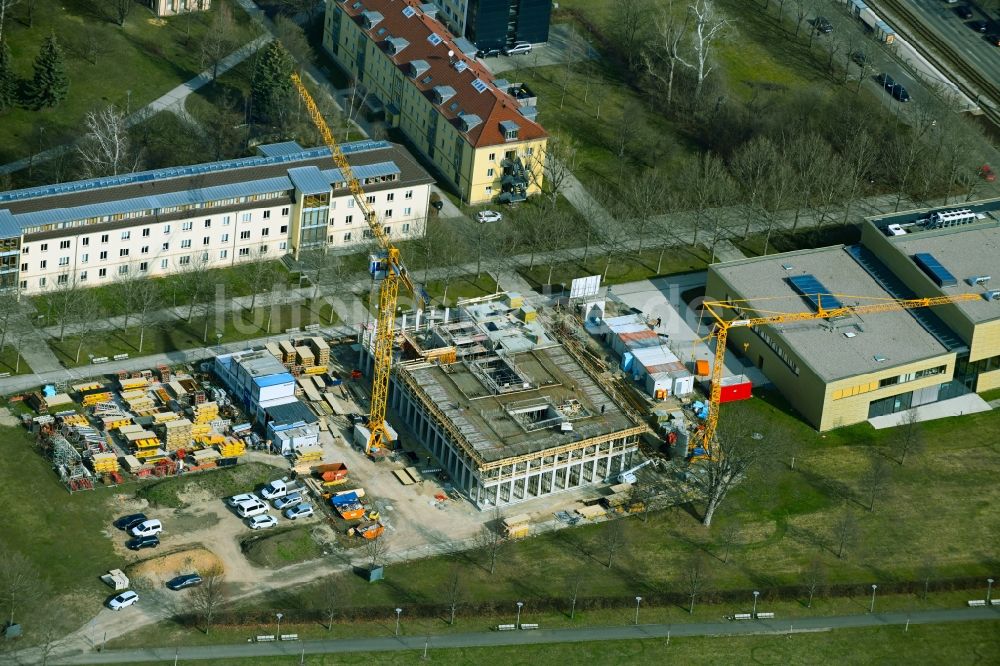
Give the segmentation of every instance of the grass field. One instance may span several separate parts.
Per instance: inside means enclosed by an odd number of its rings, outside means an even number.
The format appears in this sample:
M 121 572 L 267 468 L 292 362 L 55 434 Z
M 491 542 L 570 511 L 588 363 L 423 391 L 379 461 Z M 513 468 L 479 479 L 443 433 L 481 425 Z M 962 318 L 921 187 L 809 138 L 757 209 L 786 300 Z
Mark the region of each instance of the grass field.
M 151 505 L 157 507 L 178 508 L 186 505 L 181 495 L 193 488 L 203 489 L 213 496 L 222 498 L 249 491 L 273 478 L 276 472 L 274 467 L 257 463 L 249 463 L 205 473 L 198 473 L 159 481 L 140 487 L 136 495 L 149 501 Z
M 243 552 L 249 561 L 257 565 L 267 567 L 281 567 L 322 557 L 323 551 L 311 534 L 311 528 L 307 526 L 299 526 L 286 529 L 268 531 L 248 537 L 241 544 Z
M 202 70 L 200 43 L 215 12 L 198 13 L 159 20 L 145 7 L 135 6 L 122 29 L 103 16 L 103 5 L 82 0 L 37 0 L 32 25 L 27 27 L 26 3 L 17 4 L 7 13 L 4 37 L 13 52 L 15 72 L 21 77 L 31 79 L 33 62 L 43 38 L 54 32 L 63 48 L 70 87 L 68 97 L 59 107 L 37 111 L 19 108 L 6 113 L 0 126 L 0 164 L 27 157 L 41 150 L 76 139 L 85 115 L 90 110 L 111 103 L 137 110 Z M 249 18 L 237 7 L 233 12 L 242 42 L 249 38 Z
M 433 663 L 514 665 L 557 664 L 645 664 L 668 663 L 695 664 L 745 663 L 766 664 L 955 664 L 988 663 L 995 660 L 1000 652 L 1000 633 L 995 622 L 976 622 L 926 625 L 912 625 L 907 629 L 897 626 L 838 630 L 830 632 L 732 637 L 679 637 L 626 641 L 601 641 L 508 647 L 439 649 L 429 640 L 428 657 Z M 341 653 L 329 655 L 307 655 L 302 663 L 314 666 L 340 664 L 410 664 L 422 660 L 422 649 L 387 653 Z M 300 655 L 279 657 L 242 659 L 212 659 L 213 666 L 251 666 L 257 664 L 275 666 L 299 664 Z
M 12 346 L 6 346 L 0 353 L 0 373 L 7 372 L 14 374 L 31 374 L 32 370 L 23 357 L 20 358 L 20 362 L 18 363 L 19 352 Z

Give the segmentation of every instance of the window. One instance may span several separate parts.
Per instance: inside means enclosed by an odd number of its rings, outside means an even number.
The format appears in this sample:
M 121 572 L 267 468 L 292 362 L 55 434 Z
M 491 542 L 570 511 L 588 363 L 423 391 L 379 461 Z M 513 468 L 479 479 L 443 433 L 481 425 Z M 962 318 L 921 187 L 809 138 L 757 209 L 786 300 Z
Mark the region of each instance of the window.
M 23 272 L 27 272 L 28 270 L 28 263 L 22 263 L 21 266 L 21 271 Z
M 162 259 L 160 265 L 161 269 L 165 269 L 168 268 L 169 263 L 169 259 Z
M 410 228 L 410 224 L 405 222 L 402 226 L 402 232 L 404 233 L 408 233 Z
M 109 234 L 102 234 L 100 239 L 102 244 L 105 244 L 109 242 Z M 44 250 L 46 246 L 43 245 Z
M 348 198 L 348 203 L 347 207 L 349 208 L 353 208 L 355 207 L 355 203 L 353 198 L 349 199 Z
M 190 263 L 190 258 L 189 254 L 184 256 L 180 257 L 178 261 L 179 265 L 184 266 L 189 265 Z
M 391 234 L 391 227 L 387 225 L 383 227 L 383 230 L 386 236 L 392 235 Z
M 224 227 L 229 225 L 231 220 L 231 216 L 227 215 L 223 217 L 223 223 Z
M 228 254 L 228 249 L 224 249 L 220 251 L 219 256 L 220 259 L 224 259 L 227 258 Z
M 252 217 L 252 213 L 244 213 L 241 218 L 242 222 L 250 222 Z
M 68 283 L 68 274 L 62 274 L 57 277 L 57 284 L 62 285 L 64 285 Z
M 193 222 L 189 221 L 182 223 L 182 231 L 189 231 L 193 229 Z
M 21 254 L 26 256 L 29 252 L 30 246 L 26 246 L 22 248 Z M 84 243 L 85 245 L 88 243 Z M 83 239 L 86 240 L 88 239 Z
M 211 219 L 208 219 L 204 220 L 204 228 L 210 228 L 211 226 Z
M 271 215 L 271 211 L 270 210 L 266 210 L 264 211 L 263 212 L 263 219 L 269 219 Z
M 20 287 L 22 290 L 27 289 L 28 281 L 26 280 L 21 280 L 20 285 Z
M 221 242 L 225 243 L 229 242 L 229 234 L 227 233 L 225 234 L 223 234 L 221 238 Z
M 146 272 L 148 269 L 148 262 L 144 261 L 139 263 L 139 270 L 142 272 Z
M 89 246 L 89 237 L 86 237 L 82 238 L 81 243 L 84 246 Z
M 81 255 L 80 262 L 83 263 L 87 263 L 89 259 L 89 254 L 85 253 Z
M 286 250 L 287 248 L 287 242 L 283 242 L 285 241 L 279 243 L 279 249 L 282 250 Z
M 391 192 L 386 195 L 386 200 L 389 201 L 393 201 L 394 199 L 394 193 Z
M 129 256 L 129 249 L 127 248 L 121 248 L 120 251 L 120 257 L 125 257 Z
M 119 238 L 123 241 L 130 240 L 130 231 L 122 231 L 121 234 L 121 238 Z
M 532 156 L 534 151 L 533 147 L 528 147 L 526 151 L 526 155 L 528 156 Z
M 249 256 L 250 252 L 250 248 L 240 248 L 238 253 L 240 257 L 242 257 Z
M 191 247 L 192 243 L 193 242 L 189 239 L 185 239 L 181 241 L 181 249 L 187 249 Z
M 286 234 L 288 230 L 288 226 L 286 225 L 282 225 L 280 228 L 280 233 L 285 234 Z
M 87 271 L 83 271 L 80 273 L 79 280 L 82 281 L 86 281 L 87 279 Z
M 492 178 L 493 176 L 494 178 L 494 168 L 488 168 L 487 171 L 487 176 Z
M 42 252 L 46 252 L 48 249 L 48 244 L 46 243 L 42 243 L 40 249 Z M 107 235 L 104 236 L 105 242 L 106 242 Z
M 374 204 L 376 199 L 375 195 L 367 195 L 366 198 L 366 202 L 369 204 Z
M 404 215 L 406 216 L 410 216 L 412 212 L 412 210 L 410 207 L 406 207 L 405 209 L 404 207 Z
M 99 278 L 103 278 L 107 276 L 107 270 L 106 268 L 102 268 L 100 269 L 99 270 Z
M 59 266 L 65 266 L 69 265 L 70 261 L 70 257 L 61 257 L 59 260 Z
M 259 249 L 260 254 L 264 254 L 268 251 L 268 246 L 266 245 L 261 245 Z
M 45 287 L 47 283 L 47 278 L 42 276 L 39 280 L 39 286 L 41 287 Z
M 171 225 L 167 224 L 163 226 L 163 233 L 168 235 L 171 231 Z
M 162 245 L 162 250 L 164 251 L 168 251 L 169 249 L 169 242 L 164 242 Z
M 384 218 L 389 219 L 387 218 L 391 218 L 393 214 L 393 210 L 391 209 L 386 209 L 384 213 Z
M 263 228 L 261 233 L 262 237 L 265 237 L 269 235 L 269 228 Z
M 485 189 L 485 195 L 489 196 L 492 195 L 493 190 L 492 186 L 486 186 Z
M 203 245 L 209 245 L 210 243 L 210 237 L 206 236 L 207 237 L 203 237 Z
M 118 267 L 118 274 L 121 275 L 127 275 L 128 273 L 129 267 L 126 263 L 126 265 L 122 265 Z
M 207 252 L 203 252 L 201 256 L 201 261 L 206 263 L 209 259 L 209 253 Z
M 281 209 L 281 215 L 284 216 L 288 216 L 289 214 L 289 208 L 287 207 L 285 207 Z
M 47 260 L 41 260 L 40 265 L 40 269 L 44 270 L 47 266 Z
M 64 240 L 60 242 L 60 249 L 68 249 L 70 246 L 71 242 L 68 240 Z
M 491 161 L 495 161 L 496 157 L 496 154 L 494 153 L 489 153 L 488 159 Z
M 146 246 L 142 246 L 141 251 L 140 249 L 141 254 L 148 254 L 149 252 L 149 247 L 148 245 Z
M 344 234 L 343 239 L 344 242 L 349 242 L 351 241 L 352 233 L 348 232 Z
M 142 231 L 142 237 L 149 237 L 151 232 L 150 228 L 144 228 Z
M 353 223 L 353 215 L 349 215 L 345 216 L 345 225 L 349 225 Z
M 412 199 L 413 197 L 413 191 L 408 189 L 405 193 L 404 198 L 407 199 Z
M 241 240 L 245 240 L 250 238 L 250 230 L 240 231 L 240 238 Z

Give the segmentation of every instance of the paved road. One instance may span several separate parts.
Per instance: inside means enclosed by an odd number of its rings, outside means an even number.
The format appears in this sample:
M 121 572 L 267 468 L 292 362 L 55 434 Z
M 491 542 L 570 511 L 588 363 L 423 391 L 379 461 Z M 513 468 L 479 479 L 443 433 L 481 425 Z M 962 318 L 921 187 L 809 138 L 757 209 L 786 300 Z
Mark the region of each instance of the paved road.
M 995 24 L 997 17 L 981 11 L 974 3 L 964 2 L 950 4 L 940 0 L 911 0 L 907 3 L 939 35 L 954 47 L 956 53 L 994 82 L 1000 82 L 1000 55 L 997 47 L 987 41 L 986 35 L 975 30 L 970 24 L 974 21 L 989 21 L 993 23 L 989 28 L 987 34 L 993 34 L 1000 31 Z M 959 7 L 968 6 L 973 10 L 973 18 L 968 20 L 961 19 L 957 13 Z
M 415 636 L 229 645 L 106 651 L 102 653 L 87 653 L 63 657 L 51 662 L 59 664 L 105 664 L 181 660 L 204 660 L 230 658 L 310 654 L 323 654 L 370 651 L 423 651 L 426 640 L 429 649 L 499 646 L 697 636 L 730 636 L 768 634 L 783 635 L 863 627 L 954 622 L 982 620 L 1000 620 L 1000 608 L 977 608 L 899 613 L 880 613 L 849 616 L 739 622 L 633 625 L 552 630 L 468 633 L 427 637 Z

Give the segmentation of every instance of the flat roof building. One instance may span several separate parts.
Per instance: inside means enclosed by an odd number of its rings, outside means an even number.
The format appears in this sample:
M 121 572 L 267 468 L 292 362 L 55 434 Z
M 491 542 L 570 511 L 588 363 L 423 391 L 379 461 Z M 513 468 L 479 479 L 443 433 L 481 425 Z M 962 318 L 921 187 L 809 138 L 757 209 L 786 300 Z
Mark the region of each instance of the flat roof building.
M 785 323 L 752 328 L 731 327 L 729 337 L 733 349 L 745 352 L 813 426 L 825 430 L 975 391 L 983 391 L 1000 386 L 1000 292 L 994 297 L 989 287 L 991 270 L 1000 269 L 1000 225 L 993 211 L 1000 209 L 1000 199 L 962 208 L 973 212 L 925 210 L 868 219 L 863 223 L 861 244 L 800 251 L 711 265 L 706 292 L 709 299 L 728 301 L 746 300 L 746 311 L 790 312 L 815 311 L 817 299 L 829 307 L 869 304 L 880 299 L 895 300 L 972 293 L 983 298 L 932 307 Z
M 461 305 L 458 319 L 402 334 L 409 359 L 395 365 L 390 405 L 447 470 L 455 486 L 480 508 L 508 505 L 599 482 L 628 468 L 644 427 L 637 424 L 538 321 L 525 322 L 522 307 L 505 294 Z

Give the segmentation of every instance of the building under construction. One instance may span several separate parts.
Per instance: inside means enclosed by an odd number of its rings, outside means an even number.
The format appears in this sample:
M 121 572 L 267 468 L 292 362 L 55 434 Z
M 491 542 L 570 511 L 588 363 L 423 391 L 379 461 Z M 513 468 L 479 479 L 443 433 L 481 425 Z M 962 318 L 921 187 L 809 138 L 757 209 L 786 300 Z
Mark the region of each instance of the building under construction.
M 408 328 L 402 332 L 403 361 L 394 365 L 390 406 L 453 478 L 454 485 L 479 507 L 504 506 L 603 481 L 629 468 L 644 427 L 638 425 L 547 331 L 537 319 L 535 311 L 515 294 L 502 294 L 461 304 L 456 318 Z

